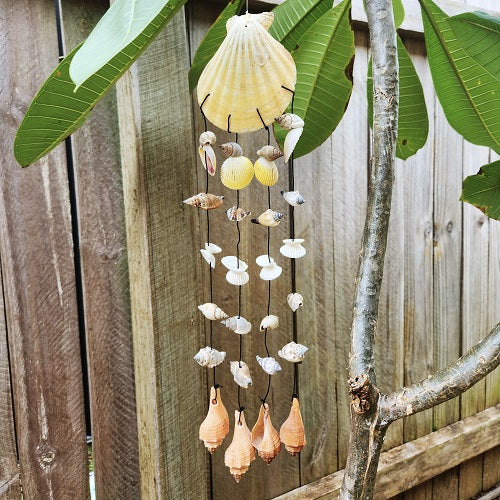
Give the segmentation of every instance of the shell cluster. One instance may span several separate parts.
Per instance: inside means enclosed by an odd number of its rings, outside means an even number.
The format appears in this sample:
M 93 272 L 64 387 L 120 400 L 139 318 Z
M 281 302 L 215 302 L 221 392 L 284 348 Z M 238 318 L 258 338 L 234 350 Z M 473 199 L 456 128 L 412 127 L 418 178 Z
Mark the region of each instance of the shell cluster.
M 282 272 L 282 267 L 276 264 L 273 258 L 267 255 L 261 255 L 256 259 L 256 263 L 262 268 L 259 275 L 261 279 L 268 281 L 274 280 L 280 276 Z
M 200 249 L 200 252 L 207 263 L 213 268 L 214 268 L 216 263 L 215 254 L 222 252 L 222 249 L 218 246 L 213 243 L 205 243 L 205 247 L 204 249 Z

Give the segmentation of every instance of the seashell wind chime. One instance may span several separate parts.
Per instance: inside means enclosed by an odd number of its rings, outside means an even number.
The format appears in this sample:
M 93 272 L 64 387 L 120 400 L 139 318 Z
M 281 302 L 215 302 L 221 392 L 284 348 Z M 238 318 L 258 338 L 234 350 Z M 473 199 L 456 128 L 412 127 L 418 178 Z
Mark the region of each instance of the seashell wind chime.
M 305 255 L 304 240 L 294 238 L 293 210 L 306 200 L 294 189 L 293 170 L 293 151 L 305 126 L 303 120 L 293 113 L 293 101 L 296 78 L 295 64 L 289 52 L 267 32 L 274 19 L 273 13 L 249 14 L 248 9 L 245 15 L 231 17 L 226 24 L 227 36 L 200 76 L 197 94 L 206 129 L 200 136 L 199 156 L 206 173 L 206 191 L 186 199 L 185 203 L 205 210 L 207 219 L 207 241 L 200 251 L 204 260 L 209 264 L 210 301 L 199 306 L 199 310 L 209 322 L 210 345 L 201 348 L 194 358 L 200 366 L 213 369 L 213 384 L 211 388 L 208 414 L 200 427 L 199 436 L 210 453 L 214 453 L 229 432 L 229 417 L 221 398 L 220 386 L 216 382 L 216 368 L 225 361 L 226 353 L 214 348 L 213 325 L 218 322 L 239 336 L 239 359 L 230 361 L 230 370 L 238 389 L 238 408 L 235 412 L 234 438 L 225 453 L 225 464 L 238 483 L 257 453 L 268 465 L 279 452 L 282 442 L 291 455 L 298 454 L 306 443 L 298 396 L 298 365 L 303 360 L 308 348 L 296 342 L 296 312 L 303 304 L 303 298 L 295 289 L 295 278 L 287 299 L 293 314 L 293 340 L 278 350 L 278 356 L 294 365 L 294 375 L 292 405 L 289 416 L 278 432 L 272 424 L 270 407 L 267 401 L 271 386 L 271 377 L 282 370 L 279 361 L 271 355 L 267 342 L 268 332 L 279 327 L 279 317 L 271 313 L 271 282 L 282 274 L 282 268 L 270 254 L 271 228 L 278 226 L 285 216 L 271 207 L 271 187 L 278 183 L 279 173 L 275 161 L 282 157 L 289 163 L 289 190 L 280 193 L 290 206 L 290 238 L 284 240 L 280 252 L 282 256 L 291 259 L 293 277 L 295 260 Z M 254 177 L 267 188 L 268 209 L 250 222 L 267 228 L 267 252 L 257 257 L 255 263 L 261 268 L 259 277 L 268 283 L 267 313 L 259 325 L 264 339 L 265 356 L 256 355 L 256 361 L 268 376 L 267 392 L 262 401 L 257 422 L 251 432 L 246 424 L 244 408 L 241 404 L 241 389 L 247 389 L 252 383 L 250 367 L 242 358 L 243 336 L 250 333 L 253 325 L 242 316 L 241 290 L 249 281 L 248 264 L 239 258 L 240 225 L 251 212 L 240 206 L 240 191 L 250 184 Z M 217 160 L 214 148 L 216 135 L 207 129 L 207 120 L 219 128 L 235 134 L 235 141 L 219 146 L 226 158 L 220 168 L 221 181 L 226 188 L 236 191 L 236 205 L 224 211 L 228 220 L 236 225 L 237 234 L 236 255 L 225 255 L 220 261 L 227 271 L 225 277 L 229 284 L 238 288 L 238 315 L 230 316 L 213 302 L 213 280 L 212 271 L 216 265 L 216 256 L 223 250 L 210 239 L 210 211 L 223 205 L 224 196 L 209 193 L 209 177 L 216 174 Z M 238 134 L 256 131 L 263 128 L 267 133 L 267 143 L 258 150 L 255 164 L 247 157 L 238 142 Z M 287 131 L 283 152 L 270 144 L 270 126 L 275 120 Z M 283 112 L 292 102 L 292 114 Z

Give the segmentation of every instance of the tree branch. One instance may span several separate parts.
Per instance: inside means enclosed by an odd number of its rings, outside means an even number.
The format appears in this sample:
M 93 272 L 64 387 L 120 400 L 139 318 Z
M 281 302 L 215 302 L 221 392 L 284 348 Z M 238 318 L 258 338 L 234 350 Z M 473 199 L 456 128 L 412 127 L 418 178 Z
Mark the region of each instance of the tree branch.
M 498 323 L 485 339 L 481 340 L 464 355 L 451 365 L 429 377 L 407 388 L 379 397 L 379 423 L 384 426 L 400 418 L 428 409 L 455 397 L 464 392 L 494 369 L 500 364 L 500 323 Z

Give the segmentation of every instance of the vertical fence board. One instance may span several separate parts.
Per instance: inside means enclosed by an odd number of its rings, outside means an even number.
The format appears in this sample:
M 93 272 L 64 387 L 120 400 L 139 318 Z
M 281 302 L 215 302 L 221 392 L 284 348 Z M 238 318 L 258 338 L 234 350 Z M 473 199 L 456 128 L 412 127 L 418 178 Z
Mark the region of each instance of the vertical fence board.
M 409 41 L 406 44 L 422 83 L 426 100 L 428 114 L 431 118 L 429 132 L 430 142 L 415 155 L 406 161 L 405 190 L 405 313 L 405 385 L 418 381 L 432 372 L 433 364 L 433 170 L 433 150 L 434 128 L 433 123 L 434 109 L 433 86 L 429 69 L 425 56 L 425 48 L 421 42 Z M 409 441 L 426 434 L 432 431 L 432 409 L 407 418 L 403 421 L 404 441 Z M 403 498 L 430 498 L 432 494 L 432 482 L 427 482 L 413 489 L 411 493 L 405 493 Z
M 135 401 L 134 374 L 125 228 L 117 114 L 114 88 L 96 107 L 88 121 L 72 138 L 72 145 L 78 218 L 81 266 L 82 273 L 92 422 L 92 436 L 96 490 L 98 496 L 106 499 L 139 498 L 140 493 L 138 459 L 137 424 Z M 84 39 L 106 10 L 108 4 L 99 0 L 75 0 L 70 2 L 61 2 L 63 18 L 66 53 Z
M 196 219 L 194 209 L 181 202 L 192 193 L 195 155 L 192 141 L 191 112 L 187 88 L 188 56 L 183 9 L 152 44 L 139 61 L 134 75 L 129 73 L 118 89 L 119 110 L 132 309 L 141 476 L 141 493 L 144 498 L 206 498 L 208 494 L 207 458 L 203 449 L 198 446 L 198 424 L 206 411 L 200 404 L 203 376 L 190 361 L 200 346 L 201 334 L 198 312 L 197 267 Z
M 0 268 L 0 434 L 2 441 L 2 451 L 0 455 L 0 497 L 6 500 L 19 500 L 21 494 L 14 425 L 14 419 L 12 401 L 9 360 L 7 344 L 7 332 L 5 318 L 5 310 L 4 306 L 2 278 Z M 0 37 L 0 48 L 2 45 L 3 39 Z
M 4 154 L 0 174 L 0 241 L 5 294 L 18 444 L 21 465 L 22 487 L 25 498 L 85 499 L 89 496 L 80 350 L 75 285 L 75 276 L 66 166 L 64 148 L 60 148 L 31 168 L 22 171 L 12 156 L 12 144 L 16 130 L 31 98 L 58 59 L 54 3 L 47 0 L 34 3 L 28 1 L 0 2 L 0 32 L 9 42 L 9 50 L 5 53 L 0 81 L 4 130 L 1 141 Z M 24 35 L 29 25 L 29 36 Z

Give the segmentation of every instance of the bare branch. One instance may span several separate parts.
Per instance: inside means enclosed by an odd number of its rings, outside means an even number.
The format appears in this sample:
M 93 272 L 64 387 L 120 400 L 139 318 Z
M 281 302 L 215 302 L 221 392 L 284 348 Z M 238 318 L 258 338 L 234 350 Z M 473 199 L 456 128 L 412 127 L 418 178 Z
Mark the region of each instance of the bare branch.
M 381 425 L 387 425 L 400 418 L 428 409 L 455 397 L 464 392 L 494 369 L 500 364 L 500 323 L 498 323 L 485 339 L 481 340 L 464 355 L 455 362 L 444 369 L 415 384 L 396 392 L 379 397 L 379 421 Z

